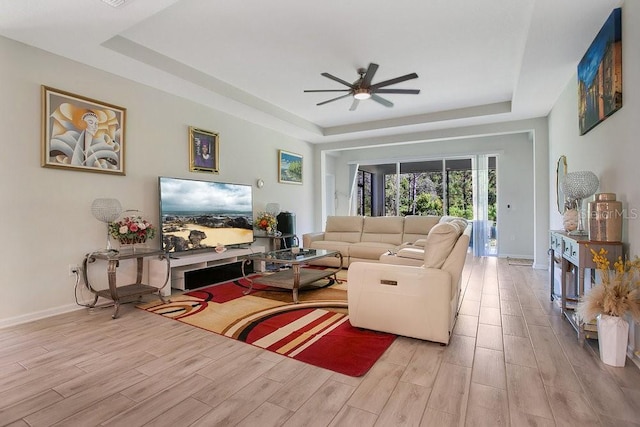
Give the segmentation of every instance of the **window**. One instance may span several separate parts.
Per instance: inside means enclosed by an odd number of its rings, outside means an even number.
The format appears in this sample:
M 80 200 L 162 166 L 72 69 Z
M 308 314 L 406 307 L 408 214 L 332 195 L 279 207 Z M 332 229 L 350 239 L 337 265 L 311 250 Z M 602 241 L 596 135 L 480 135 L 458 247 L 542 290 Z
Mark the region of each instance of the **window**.
M 372 214 L 372 173 L 364 170 L 359 170 L 358 173 L 357 183 L 358 187 L 358 208 L 357 213 L 358 215 L 371 216 Z

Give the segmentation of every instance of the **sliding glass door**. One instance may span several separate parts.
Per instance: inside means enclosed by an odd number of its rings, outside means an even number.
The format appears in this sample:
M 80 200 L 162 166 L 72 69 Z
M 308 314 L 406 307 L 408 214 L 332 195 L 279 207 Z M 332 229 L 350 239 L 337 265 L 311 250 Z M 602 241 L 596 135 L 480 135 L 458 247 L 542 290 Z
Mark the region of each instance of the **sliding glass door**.
M 358 181 L 357 213 L 361 215 L 383 216 L 410 215 L 448 215 L 466 218 L 474 223 L 473 243 L 475 255 L 497 255 L 497 220 L 496 155 L 476 155 L 465 157 L 391 163 L 372 165 L 359 165 L 357 183 Z

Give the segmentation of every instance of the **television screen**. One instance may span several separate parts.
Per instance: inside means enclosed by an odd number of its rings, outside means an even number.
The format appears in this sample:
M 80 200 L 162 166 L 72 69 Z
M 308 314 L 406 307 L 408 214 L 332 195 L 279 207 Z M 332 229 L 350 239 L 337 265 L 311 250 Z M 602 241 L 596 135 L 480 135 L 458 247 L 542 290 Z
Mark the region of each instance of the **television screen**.
M 225 183 L 165 177 L 159 177 L 161 239 L 164 252 L 179 252 L 199 249 L 214 248 L 220 244 L 227 246 L 253 243 L 253 220 L 252 189 L 251 185 Z

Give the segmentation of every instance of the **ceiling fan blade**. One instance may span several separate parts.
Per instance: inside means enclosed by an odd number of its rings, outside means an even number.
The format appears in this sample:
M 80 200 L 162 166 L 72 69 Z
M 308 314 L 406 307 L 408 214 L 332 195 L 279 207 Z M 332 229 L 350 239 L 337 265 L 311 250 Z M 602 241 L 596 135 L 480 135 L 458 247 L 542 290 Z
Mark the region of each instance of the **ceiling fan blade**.
M 371 99 L 385 106 L 386 107 L 393 107 L 394 104 L 392 102 L 385 99 L 375 94 L 371 94 Z
M 386 86 L 391 85 L 409 80 L 414 79 L 419 77 L 416 73 L 412 73 L 403 76 L 388 80 L 372 85 L 369 87 L 373 90 Z
M 318 106 L 326 104 L 330 102 L 332 102 L 346 97 L 351 96 L 351 93 L 349 93 L 332 99 L 330 99 L 326 101 L 321 102 L 315 105 L 317 105 Z
M 304 90 L 305 94 L 307 92 L 348 92 L 352 90 L 348 89 L 336 89 L 334 90 Z
M 354 98 L 353 102 L 349 110 L 352 111 L 356 110 L 359 104 L 359 100 L 355 98 Z
M 379 89 L 375 90 L 375 92 L 376 93 L 399 94 L 419 94 L 421 90 L 417 89 Z
M 370 63 L 368 68 L 364 76 L 363 80 L 361 84 L 361 87 L 366 88 L 368 88 L 371 84 L 373 78 L 378 68 L 378 64 L 372 63 Z
M 350 83 L 343 80 L 328 73 L 321 73 L 321 75 L 328 78 L 347 86 L 351 88 L 353 88 L 353 85 Z

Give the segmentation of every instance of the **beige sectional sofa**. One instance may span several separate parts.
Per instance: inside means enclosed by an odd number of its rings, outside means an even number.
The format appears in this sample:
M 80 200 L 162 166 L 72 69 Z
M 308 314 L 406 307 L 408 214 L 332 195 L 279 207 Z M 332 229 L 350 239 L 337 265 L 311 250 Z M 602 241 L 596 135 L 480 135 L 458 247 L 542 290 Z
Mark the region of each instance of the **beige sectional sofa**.
M 327 218 L 324 232 L 307 233 L 303 235 L 303 248 L 338 250 L 343 254 L 343 266 L 346 267 L 355 261 L 378 262 L 382 255 L 396 252 L 415 243 L 425 239 L 432 227 L 439 223 L 442 217 L 438 216 L 405 216 L 373 217 L 351 216 L 332 216 Z M 340 261 L 336 258 L 327 258 L 319 261 L 319 265 L 337 266 Z
M 354 326 L 448 344 L 456 320 L 460 298 L 462 272 L 468 251 L 472 225 L 462 218 L 431 216 L 384 217 L 336 217 L 328 217 L 324 233 L 303 234 L 303 247 L 308 248 L 339 250 L 343 255 L 344 261 L 343 266 L 348 268 L 348 305 L 350 322 Z M 327 258 L 331 263 L 322 264 L 335 266 L 339 259 Z

